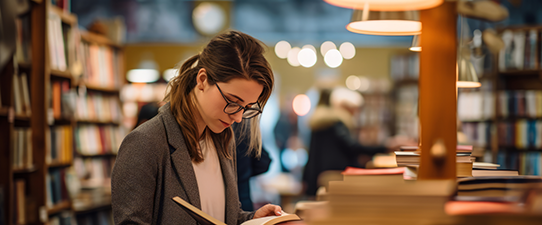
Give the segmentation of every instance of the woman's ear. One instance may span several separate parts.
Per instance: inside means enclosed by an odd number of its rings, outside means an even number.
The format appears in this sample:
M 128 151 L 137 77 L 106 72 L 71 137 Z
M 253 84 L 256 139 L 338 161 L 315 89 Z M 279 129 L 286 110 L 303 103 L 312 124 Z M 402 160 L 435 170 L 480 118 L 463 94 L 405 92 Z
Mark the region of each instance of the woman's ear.
M 207 79 L 208 79 L 206 71 L 204 68 L 201 68 L 198 72 L 196 79 L 197 79 L 197 83 L 196 88 L 199 90 L 204 90 L 204 89 L 207 85 L 208 84 Z

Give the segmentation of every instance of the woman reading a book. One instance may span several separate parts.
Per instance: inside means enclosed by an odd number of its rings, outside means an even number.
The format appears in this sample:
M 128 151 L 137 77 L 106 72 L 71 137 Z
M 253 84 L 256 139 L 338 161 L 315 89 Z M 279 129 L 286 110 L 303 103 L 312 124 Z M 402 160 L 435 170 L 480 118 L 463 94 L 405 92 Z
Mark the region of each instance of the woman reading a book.
M 182 64 L 177 75 L 169 84 L 165 99 L 166 104 L 160 108 L 159 114 L 132 131 L 122 142 L 112 174 L 112 206 L 115 224 L 197 224 L 195 220 L 171 199 L 177 196 L 213 217 L 228 224 L 239 224 L 249 219 L 281 214 L 281 207 L 269 204 L 253 212 L 245 212 L 240 209 L 236 178 L 236 162 L 233 134 L 231 126 L 234 122 L 251 127 L 249 149 L 261 150 L 261 138 L 258 127 L 259 119 L 263 107 L 271 94 L 274 80 L 270 66 L 263 55 L 264 49 L 260 41 L 246 34 L 234 31 L 230 31 L 219 35 L 212 39 L 201 53 L 190 58 Z

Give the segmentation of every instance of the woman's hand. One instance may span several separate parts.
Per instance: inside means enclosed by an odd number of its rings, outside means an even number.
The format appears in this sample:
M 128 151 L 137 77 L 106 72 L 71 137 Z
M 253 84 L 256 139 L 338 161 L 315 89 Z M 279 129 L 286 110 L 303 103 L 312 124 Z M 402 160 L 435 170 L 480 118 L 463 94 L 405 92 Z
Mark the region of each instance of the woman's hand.
M 262 207 L 255 212 L 253 219 L 269 216 L 278 216 L 282 215 L 283 212 L 280 206 L 271 204 L 267 204 Z

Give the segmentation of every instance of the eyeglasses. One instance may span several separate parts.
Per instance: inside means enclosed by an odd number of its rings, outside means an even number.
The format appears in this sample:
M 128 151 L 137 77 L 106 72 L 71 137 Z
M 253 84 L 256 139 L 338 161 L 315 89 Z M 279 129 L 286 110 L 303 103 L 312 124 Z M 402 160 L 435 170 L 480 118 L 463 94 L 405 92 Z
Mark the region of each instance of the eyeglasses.
M 262 112 L 260 104 L 258 102 L 252 103 L 247 104 L 247 108 L 237 103 L 229 101 L 221 90 L 217 83 L 215 83 L 216 86 L 224 99 L 227 103 L 223 111 L 227 114 L 231 115 L 237 113 L 243 109 L 243 113 L 242 118 L 245 119 L 249 119 L 254 117 L 258 115 Z

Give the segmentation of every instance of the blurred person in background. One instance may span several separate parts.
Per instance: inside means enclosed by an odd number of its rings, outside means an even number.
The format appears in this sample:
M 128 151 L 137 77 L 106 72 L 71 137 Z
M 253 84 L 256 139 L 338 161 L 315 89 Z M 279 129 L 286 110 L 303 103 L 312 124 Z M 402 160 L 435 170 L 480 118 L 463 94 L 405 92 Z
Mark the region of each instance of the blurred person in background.
M 404 144 L 409 145 L 414 143 L 405 140 L 392 138 L 387 141 L 385 146 L 364 146 L 352 135 L 353 117 L 360 108 L 363 103 L 363 99 L 360 93 L 344 88 L 336 88 L 334 89 L 322 89 L 320 93 L 320 98 L 314 112 L 309 120 L 309 126 L 311 130 L 311 138 L 309 150 L 308 162 L 304 169 L 303 180 L 305 187 L 305 192 L 307 196 L 311 197 L 315 196 L 319 186 L 318 177 L 325 171 L 342 171 L 348 166 L 363 168 L 366 165 L 361 165 L 357 158 L 362 155 L 372 156 L 377 153 L 383 153 L 394 149 Z
M 135 126 L 134 129 L 138 127 L 138 126 L 151 119 L 158 114 L 158 109 L 159 111 L 160 106 L 159 104 L 155 102 L 150 102 L 152 103 L 148 103 L 142 106 L 138 113 L 137 121 Z
M 254 206 L 251 197 L 250 182 L 250 178 L 267 172 L 271 163 L 271 159 L 268 153 L 262 145 L 261 155 L 257 156 L 254 151 L 249 151 L 249 140 L 247 135 L 243 135 L 242 127 L 238 124 L 234 124 L 232 127 L 235 133 L 236 140 L 237 160 L 237 178 L 239 198 L 241 203 L 241 208 L 246 211 L 254 211 Z
M 264 56 L 264 45 L 258 40 L 246 34 L 235 31 L 228 31 L 213 38 L 201 52 L 185 61 L 179 70 L 178 75 L 169 82 L 165 100 L 166 104 L 159 109 L 159 114 L 138 127 L 126 136 L 121 145 L 112 174 L 112 208 L 115 224 L 196 224 L 195 219 L 174 202 L 171 198 L 178 196 L 213 217 L 228 224 L 239 224 L 250 219 L 283 214 L 280 206 L 268 204 L 253 212 L 246 212 L 240 209 L 236 178 L 236 154 L 234 142 L 234 134 L 231 126 L 234 122 L 243 124 L 250 127 L 249 149 L 255 151 L 255 155 L 259 157 L 262 145 L 259 130 L 259 117 L 272 91 L 274 79 L 270 66 Z

